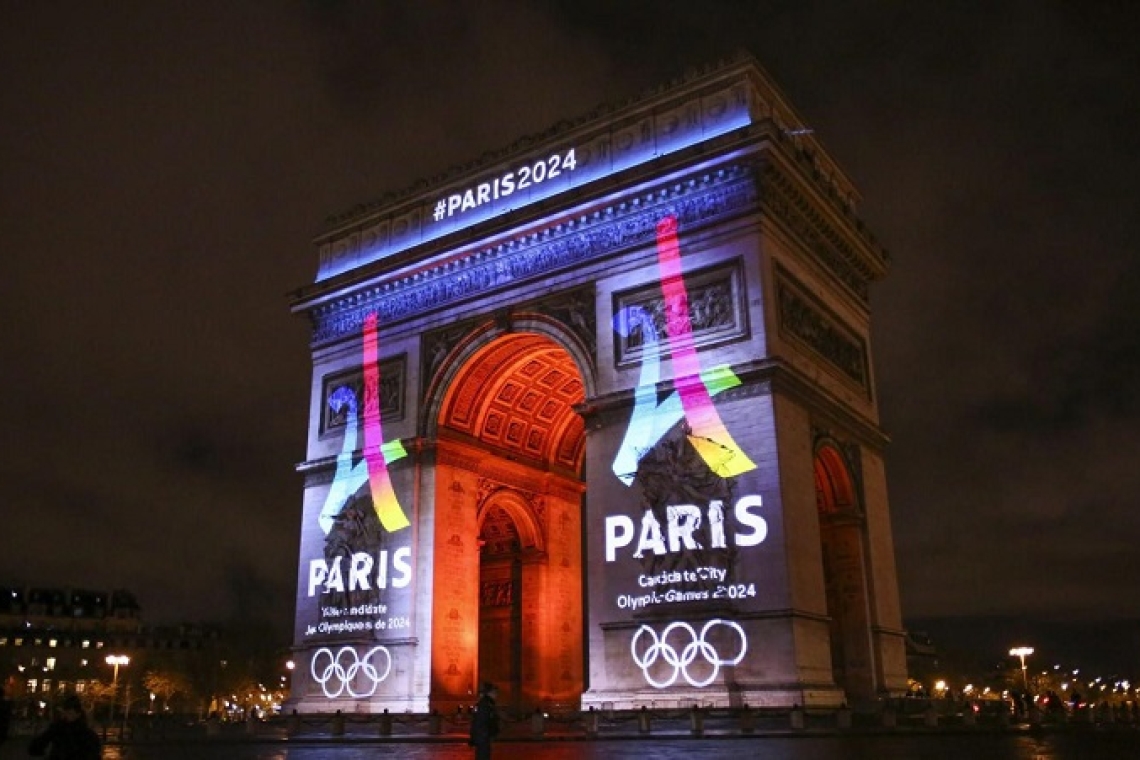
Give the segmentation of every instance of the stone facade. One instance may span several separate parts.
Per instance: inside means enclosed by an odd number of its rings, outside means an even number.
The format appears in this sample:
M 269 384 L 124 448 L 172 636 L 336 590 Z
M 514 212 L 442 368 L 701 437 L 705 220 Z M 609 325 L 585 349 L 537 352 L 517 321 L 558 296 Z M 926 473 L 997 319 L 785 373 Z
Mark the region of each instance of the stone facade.
M 318 240 L 318 282 L 295 293 L 293 309 L 313 323 L 313 374 L 297 604 L 295 706 L 304 711 L 420 711 L 472 703 L 479 680 L 494 679 L 510 707 L 840 704 L 904 691 L 906 674 L 870 341 L 869 284 L 887 274 L 888 259 L 854 214 L 857 194 L 754 60 L 731 61 L 511 147 L 456 173 L 337 218 Z

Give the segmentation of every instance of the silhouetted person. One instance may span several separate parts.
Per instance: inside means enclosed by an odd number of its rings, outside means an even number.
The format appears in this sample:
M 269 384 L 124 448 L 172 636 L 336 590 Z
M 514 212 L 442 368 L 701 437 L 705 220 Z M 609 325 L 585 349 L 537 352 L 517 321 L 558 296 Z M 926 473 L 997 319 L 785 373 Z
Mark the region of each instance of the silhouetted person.
M 489 760 L 491 756 L 491 747 L 492 741 L 499 732 L 499 717 L 495 701 L 497 694 L 497 689 L 492 683 L 488 682 L 483 684 L 478 702 L 472 719 L 469 744 L 475 747 L 475 754 L 476 760 Z
M 87 724 L 81 702 L 76 695 L 68 695 L 63 698 L 60 707 L 59 717 L 52 722 L 44 732 L 34 737 L 28 748 L 29 754 L 42 757 L 46 752 L 49 760 L 99 760 L 102 756 L 101 745 L 97 735 Z

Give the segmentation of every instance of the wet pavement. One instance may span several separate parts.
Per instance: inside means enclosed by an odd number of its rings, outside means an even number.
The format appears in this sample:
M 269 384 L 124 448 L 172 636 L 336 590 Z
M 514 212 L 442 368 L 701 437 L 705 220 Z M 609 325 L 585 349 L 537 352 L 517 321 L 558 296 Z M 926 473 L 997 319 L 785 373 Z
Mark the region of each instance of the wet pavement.
M 1024 731 L 992 732 L 936 732 L 865 735 L 806 735 L 700 738 L 682 735 L 665 737 L 641 736 L 593 740 L 573 739 L 517 740 L 496 743 L 494 757 L 544 760 L 644 760 L 651 758 L 683 760 L 711 760 L 715 758 L 751 758 L 758 760 L 961 760 L 1119 760 L 1140 758 L 1140 730 L 1121 730 L 1048 733 Z M 389 757 L 411 760 L 456 760 L 473 758 L 473 751 L 459 738 L 387 739 L 346 738 L 203 740 L 161 743 L 109 744 L 104 750 L 104 760 L 362 760 Z M 0 760 L 25 758 L 26 738 L 16 737 L 0 749 Z

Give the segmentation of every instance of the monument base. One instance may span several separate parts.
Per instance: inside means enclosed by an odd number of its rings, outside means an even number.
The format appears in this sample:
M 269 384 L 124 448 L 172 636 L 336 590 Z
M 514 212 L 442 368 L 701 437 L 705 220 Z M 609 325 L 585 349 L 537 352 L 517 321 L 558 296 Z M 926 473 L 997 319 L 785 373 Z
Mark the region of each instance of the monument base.
M 649 689 L 637 690 L 589 690 L 582 695 L 582 709 L 608 710 L 655 709 L 677 709 L 695 706 L 715 708 L 768 707 L 791 707 L 795 705 L 807 707 L 838 707 L 846 701 L 843 691 L 832 684 L 767 684 L 765 685 L 741 686 L 730 689 L 707 687 L 699 689 L 673 688 L 666 690 Z

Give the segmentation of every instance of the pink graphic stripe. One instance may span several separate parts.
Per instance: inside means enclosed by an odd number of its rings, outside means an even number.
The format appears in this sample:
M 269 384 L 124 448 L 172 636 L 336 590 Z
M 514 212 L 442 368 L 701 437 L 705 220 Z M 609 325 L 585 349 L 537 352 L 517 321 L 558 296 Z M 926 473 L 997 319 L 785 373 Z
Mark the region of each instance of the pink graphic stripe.
M 685 414 L 691 428 L 690 440 L 702 458 L 714 472 L 724 477 L 731 477 L 756 468 L 754 464 L 732 438 L 713 404 L 707 388 L 701 377 L 701 369 L 692 338 L 692 328 L 687 293 L 682 276 L 676 217 L 671 215 L 662 219 L 657 226 L 657 249 L 666 314 L 666 327 L 669 338 L 674 378 Z
M 387 531 L 393 532 L 409 526 L 410 522 L 396 498 L 381 448 L 383 444 L 379 395 L 379 372 L 378 321 L 376 313 L 370 313 L 366 318 L 364 328 L 363 360 L 364 380 L 364 402 L 363 411 L 365 444 L 364 455 L 367 465 L 368 477 L 374 508 L 381 523 Z

